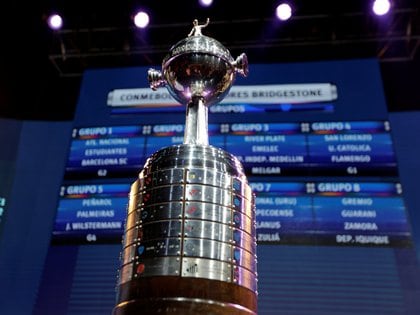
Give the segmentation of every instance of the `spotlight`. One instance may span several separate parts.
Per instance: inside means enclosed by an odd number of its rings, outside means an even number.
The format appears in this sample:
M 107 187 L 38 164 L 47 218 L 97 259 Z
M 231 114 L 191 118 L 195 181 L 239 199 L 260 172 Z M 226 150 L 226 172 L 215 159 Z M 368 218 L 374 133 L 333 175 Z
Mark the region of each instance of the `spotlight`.
M 213 2 L 213 0 L 199 0 L 199 4 L 204 7 L 206 7 L 211 6 L 211 5 Z
M 63 24 L 63 20 L 61 16 L 57 14 L 53 14 L 49 16 L 47 20 L 47 23 L 50 28 L 54 30 L 57 30 L 61 28 Z
M 292 9 L 290 5 L 286 3 L 281 3 L 283 4 L 278 5 L 276 9 L 276 15 L 278 19 L 283 21 L 287 20 L 291 17 L 292 13 Z
M 391 5 L 390 1 L 388 0 L 375 0 L 372 6 L 372 9 L 375 14 L 379 16 L 381 16 L 386 14 L 389 12 Z
M 139 11 L 134 17 L 134 24 L 139 28 L 144 28 L 148 26 L 150 20 L 149 16 L 146 12 L 142 11 Z

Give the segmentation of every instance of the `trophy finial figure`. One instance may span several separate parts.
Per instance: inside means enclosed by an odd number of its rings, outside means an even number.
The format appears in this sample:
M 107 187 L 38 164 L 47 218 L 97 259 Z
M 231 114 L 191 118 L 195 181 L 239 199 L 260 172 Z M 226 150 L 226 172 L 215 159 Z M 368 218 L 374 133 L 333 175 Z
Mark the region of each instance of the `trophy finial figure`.
M 201 25 L 198 24 L 198 19 L 194 19 L 193 22 L 193 27 L 191 31 L 188 35 L 189 36 L 197 36 L 202 35 L 202 31 L 201 33 L 202 28 L 203 28 L 207 27 L 211 19 L 207 18 L 206 23 Z

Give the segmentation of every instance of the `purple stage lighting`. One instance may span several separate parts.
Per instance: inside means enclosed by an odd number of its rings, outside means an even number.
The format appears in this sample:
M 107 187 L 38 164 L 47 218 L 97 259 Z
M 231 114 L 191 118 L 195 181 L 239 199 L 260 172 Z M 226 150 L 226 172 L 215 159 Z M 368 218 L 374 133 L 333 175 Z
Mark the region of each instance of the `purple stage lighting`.
M 143 11 L 139 11 L 134 17 L 134 24 L 139 28 L 144 28 L 148 26 L 150 19 L 148 14 Z
M 390 1 L 388 0 L 375 0 L 372 6 L 372 9 L 375 14 L 381 16 L 386 14 L 389 12 L 391 5 Z
M 278 5 L 276 9 L 276 15 L 278 19 L 283 21 L 287 20 L 291 17 L 292 13 L 292 9 L 290 5 L 286 3 L 281 3 L 283 4 Z
M 199 0 L 199 4 L 204 7 L 206 7 L 210 6 L 213 2 L 213 0 Z
M 61 28 L 63 24 L 63 21 L 60 15 L 56 14 L 53 14 L 49 16 L 47 20 L 47 23 L 50 28 L 54 30 L 57 30 Z

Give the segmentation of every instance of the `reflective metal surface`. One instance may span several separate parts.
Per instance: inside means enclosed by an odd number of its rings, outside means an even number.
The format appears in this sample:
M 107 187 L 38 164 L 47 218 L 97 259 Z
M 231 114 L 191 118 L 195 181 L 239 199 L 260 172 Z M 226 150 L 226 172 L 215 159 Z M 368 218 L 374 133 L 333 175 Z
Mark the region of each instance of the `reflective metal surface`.
M 214 221 L 226 224 L 232 224 L 232 216 L 233 212 L 231 208 L 232 207 L 228 207 L 211 203 L 201 202 L 194 202 L 187 201 L 185 204 L 185 208 L 184 217 L 187 219 L 197 219 L 209 221 Z
M 220 102 L 228 92 L 235 78 L 236 73 L 246 76 L 248 73 L 248 63 L 246 55 L 242 53 L 235 61 L 228 50 L 219 42 L 213 38 L 202 35 L 195 35 L 183 39 L 171 47 L 170 51 L 163 61 L 162 66 L 162 73 L 154 69 L 150 69 L 148 75 L 149 81 L 152 89 L 162 86 L 167 85 L 170 93 L 177 101 L 183 104 L 190 102 L 191 98 L 197 96 L 202 97 L 206 106 Z
M 159 239 L 156 239 L 142 242 L 137 244 L 136 261 L 141 261 L 145 257 L 170 256 L 180 256 L 180 254 L 182 249 L 181 238 L 163 238 Z
M 174 45 L 162 63 L 162 71 L 149 70 L 148 77 L 152 89 L 166 85 L 171 95 L 186 106 L 186 124 L 183 144 L 163 148 L 149 157 L 131 189 L 121 255 L 121 265 L 118 278 L 117 305 L 114 309 L 114 315 L 147 313 L 152 314 L 257 314 L 257 272 L 255 220 L 255 198 L 249 185 L 241 163 L 236 157 L 225 151 L 208 145 L 207 118 L 208 106 L 218 102 L 228 93 L 237 73 L 247 76 L 248 68 L 247 59 L 245 54 L 234 60 L 227 49 L 217 41 L 202 34 L 201 29 L 210 23 L 200 24 L 195 19 L 193 28 L 189 36 Z
M 153 222 L 161 220 L 170 219 L 175 219 L 183 217 L 183 211 L 184 203 L 176 201 L 174 202 L 170 202 L 149 206 L 145 206 L 141 208 L 139 216 L 143 224 L 145 224 L 149 222 Z
M 254 196 L 248 184 L 241 165 L 236 158 L 228 153 L 208 146 L 187 145 L 185 144 L 162 149 L 149 158 L 137 181 L 132 187 L 128 211 L 122 256 L 122 265 L 130 265 L 133 270 L 121 273 L 121 277 L 131 277 L 119 281 L 124 283 L 138 277 L 174 274 L 234 282 L 234 275 L 239 266 L 248 280 L 243 283 L 248 289 L 256 288 L 256 283 L 251 285 L 248 281 L 256 281 L 256 255 Z M 201 263 L 202 267 L 195 273 L 188 273 L 184 262 L 186 258 L 190 259 L 205 259 Z M 223 270 L 224 276 L 216 277 L 209 266 L 217 266 L 215 270 Z M 208 167 L 208 165 L 223 165 L 222 169 Z M 237 285 L 242 285 L 242 281 L 236 281 Z M 162 262 L 157 257 L 166 258 Z M 143 265 L 142 269 L 137 269 L 139 265 Z M 177 273 L 174 265 L 179 267 Z
M 246 287 L 253 291 L 257 291 L 257 279 L 255 273 L 252 272 L 246 269 L 240 267 L 236 267 L 234 271 L 234 282 L 235 282 L 239 285 Z

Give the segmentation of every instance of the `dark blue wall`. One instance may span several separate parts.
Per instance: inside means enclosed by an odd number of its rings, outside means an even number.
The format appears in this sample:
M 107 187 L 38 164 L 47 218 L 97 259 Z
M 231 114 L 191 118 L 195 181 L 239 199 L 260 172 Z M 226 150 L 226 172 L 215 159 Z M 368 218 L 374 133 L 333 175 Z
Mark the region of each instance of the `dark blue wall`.
M 21 314 L 31 314 L 40 281 L 49 244 L 57 203 L 57 198 L 62 178 L 68 148 L 72 122 L 38 122 L 34 121 L 20 122 L 0 120 L 0 128 L 4 131 L 7 127 L 10 138 L 18 140 L 16 154 L 14 180 L 12 188 L 8 201 L 7 216 L 4 223 L 0 246 L 0 314 L 16 315 Z M 21 136 L 16 139 L 16 134 Z
M 420 112 L 402 112 L 398 113 L 390 113 L 389 118 L 391 123 L 393 139 L 399 166 L 400 178 L 403 185 L 403 191 L 407 208 L 409 212 L 409 220 L 411 221 L 413 229 L 412 234 L 416 245 L 418 261 L 420 261 L 420 192 L 419 188 L 420 170 Z

